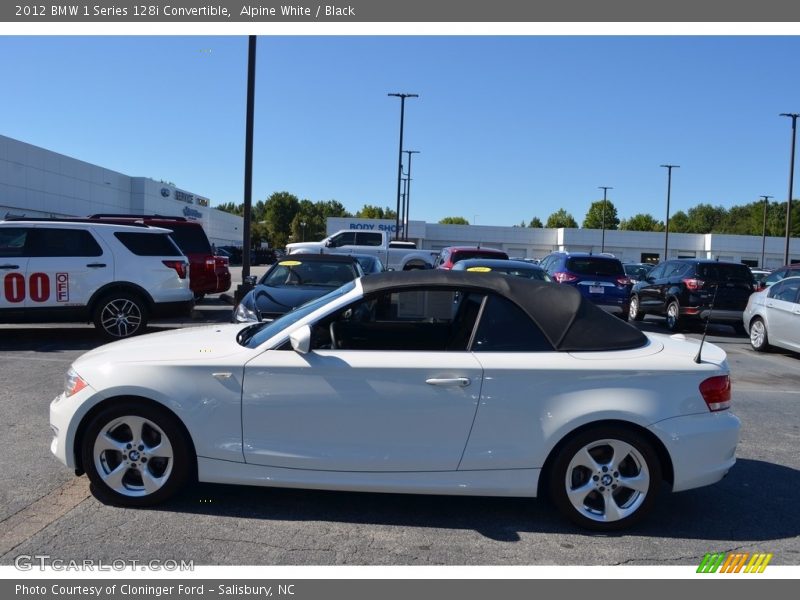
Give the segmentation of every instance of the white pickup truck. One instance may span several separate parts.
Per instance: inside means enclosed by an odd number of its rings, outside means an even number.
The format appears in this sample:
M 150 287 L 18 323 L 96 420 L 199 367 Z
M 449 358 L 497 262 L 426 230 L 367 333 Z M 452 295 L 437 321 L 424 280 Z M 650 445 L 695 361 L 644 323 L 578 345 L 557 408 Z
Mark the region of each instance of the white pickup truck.
M 413 242 L 390 240 L 388 232 L 381 231 L 341 230 L 318 242 L 304 242 L 287 244 L 286 248 L 287 254 L 308 253 L 357 254 L 372 255 L 378 257 L 387 268 L 397 270 L 424 269 L 431 268 L 439 252 L 416 249 Z

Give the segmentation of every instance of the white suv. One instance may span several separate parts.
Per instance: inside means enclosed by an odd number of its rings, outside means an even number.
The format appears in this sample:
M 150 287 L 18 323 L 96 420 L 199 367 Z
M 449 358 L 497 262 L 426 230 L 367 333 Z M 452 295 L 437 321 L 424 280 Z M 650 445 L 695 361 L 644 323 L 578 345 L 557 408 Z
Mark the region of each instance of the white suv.
M 170 230 L 140 225 L 124 225 L 100 223 L 77 219 L 14 219 L 0 222 L 0 323 L 19 323 L 63 321 L 92 322 L 109 339 L 119 339 L 141 333 L 146 327 L 149 318 L 189 315 L 193 305 L 193 295 L 189 287 L 188 261 L 169 236 Z

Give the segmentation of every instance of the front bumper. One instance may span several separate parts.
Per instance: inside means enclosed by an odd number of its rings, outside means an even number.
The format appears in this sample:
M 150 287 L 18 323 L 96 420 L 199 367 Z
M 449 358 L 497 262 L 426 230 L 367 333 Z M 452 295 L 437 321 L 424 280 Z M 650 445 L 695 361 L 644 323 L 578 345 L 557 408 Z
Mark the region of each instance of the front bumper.
M 655 434 L 665 446 L 672 460 L 674 477 L 673 484 L 673 491 L 681 491 L 710 485 L 721 480 L 735 463 L 735 453 L 741 427 L 740 419 L 729 411 L 684 416 L 664 420 L 650 426 L 649 430 Z
M 89 400 L 97 391 L 88 386 L 69 397 L 65 397 L 63 393 L 59 395 L 50 403 L 49 414 L 49 422 L 53 437 L 50 448 L 53 455 L 62 463 L 73 470 L 78 466 L 75 454 L 75 442 L 79 424 L 89 409 Z

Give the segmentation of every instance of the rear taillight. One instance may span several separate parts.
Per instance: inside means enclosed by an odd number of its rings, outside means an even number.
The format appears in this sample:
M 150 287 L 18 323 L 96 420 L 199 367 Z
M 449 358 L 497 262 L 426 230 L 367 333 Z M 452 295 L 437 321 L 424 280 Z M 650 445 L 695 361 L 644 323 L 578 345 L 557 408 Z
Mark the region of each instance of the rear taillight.
M 552 277 L 559 283 L 569 283 L 573 282 L 578 281 L 578 277 L 569 273 L 565 272 L 555 272 Z
M 206 270 L 209 271 L 214 271 L 216 267 L 216 262 L 214 256 L 207 258 L 205 262 Z
M 632 284 L 632 282 L 628 277 L 624 276 L 620 276 L 616 278 L 616 282 L 618 286 L 623 287 L 627 286 Z
M 728 375 L 712 377 L 703 381 L 699 387 L 700 392 L 710 411 L 714 412 L 729 409 L 731 404 L 731 386 L 730 379 Z
M 220 256 L 215 256 L 214 259 L 216 264 L 216 268 L 225 270 L 229 268 L 229 261 L 228 257 Z
M 185 279 L 187 275 L 187 265 L 184 261 L 176 260 L 166 260 L 162 261 L 164 265 L 175 270 L 177 273 L 180 279 Z
M 706 283 L 702 280 L 695 278 L 685 278 L 681 280 L 686 286 L 689 290 L 694 291 L 700 290 L 704 285 Z

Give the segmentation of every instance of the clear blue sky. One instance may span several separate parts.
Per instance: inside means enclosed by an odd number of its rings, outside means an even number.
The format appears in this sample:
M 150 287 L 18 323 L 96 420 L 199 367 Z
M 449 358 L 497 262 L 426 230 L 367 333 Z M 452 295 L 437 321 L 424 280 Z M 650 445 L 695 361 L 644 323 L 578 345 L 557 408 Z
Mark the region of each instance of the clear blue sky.
M 260 36 L 258 42 L 254 163 L 254 201 L 283 190 L 313 201 L 335 199 L 354 212 L 365 204 L 395 207 L 400 102 L 387 92 L 417 92 L 421 97 L 406 101 L 405 149 L 414 149 L 411 219 L 431 221 L 458 215 L 484 225 L 513 225 L 564 207 L 581 223 L 591 201 L 603 198 L 596 186 L 606 185 L 622 219 L 643 211 L 664 220 L 667 172 L 658 165 L 674 162 L 672 212 L 704 202 L 726 206 L 751 202 L 764 193 L 785 201 L 788 187 L 790 120 L 777 115 L 782 112 L 800 112 L 800 80 L 794 71 L 800 51 L 799 37 L 544 37 Z M 169 180 L 181 188 L 210 197 L 213 204 L 242 201 L 247 37 L 4 37 L 0 38 L 3 90 L 0 96 L 0 133 L 130 175 Z

